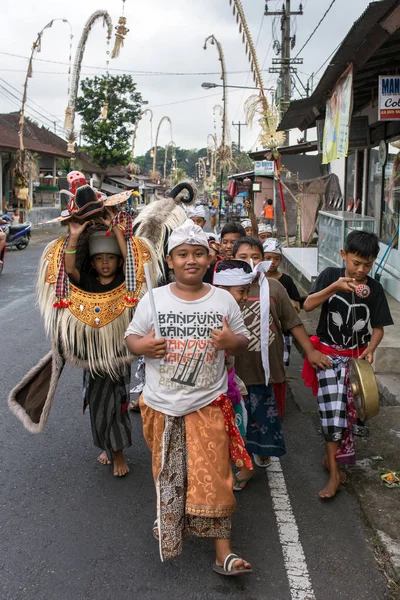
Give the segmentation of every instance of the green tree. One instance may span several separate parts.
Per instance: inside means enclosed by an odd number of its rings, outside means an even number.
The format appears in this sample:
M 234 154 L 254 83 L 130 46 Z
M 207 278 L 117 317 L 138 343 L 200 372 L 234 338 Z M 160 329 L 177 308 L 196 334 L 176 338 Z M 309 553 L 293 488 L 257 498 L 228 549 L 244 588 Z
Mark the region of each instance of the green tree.
M 140 93 L 136 91 L 136 85 L 131 76 L 127 75 L 119 75 L 117 76 L 86 78 L 81 84 L 82 95 L 77 99 L 76 108 L 82 119 L 82 125 L 81 129 L 85 140 L 85 146 L 93 161 L 102 168 L 129 164 L 130 156 L 132 131 L 135 124 L 140 115 L 142 105 L 145 104 Z M 108 113 L 106 121 L 101 118 L 102 107 L 108 103 Z

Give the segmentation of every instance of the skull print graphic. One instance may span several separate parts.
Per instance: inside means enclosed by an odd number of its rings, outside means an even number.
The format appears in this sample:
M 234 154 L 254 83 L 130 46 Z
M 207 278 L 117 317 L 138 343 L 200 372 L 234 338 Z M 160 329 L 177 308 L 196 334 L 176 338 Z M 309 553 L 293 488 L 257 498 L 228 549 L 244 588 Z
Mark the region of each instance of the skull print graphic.
M 334 294 L 329 301 L 327 324 L 327 329 L 330 341 L 334 345 L 350 349 L 367 345 L 372 331 L 370 323 L 370 311 L 368 305 L 361 303 L 350 303 L 342 297 Z

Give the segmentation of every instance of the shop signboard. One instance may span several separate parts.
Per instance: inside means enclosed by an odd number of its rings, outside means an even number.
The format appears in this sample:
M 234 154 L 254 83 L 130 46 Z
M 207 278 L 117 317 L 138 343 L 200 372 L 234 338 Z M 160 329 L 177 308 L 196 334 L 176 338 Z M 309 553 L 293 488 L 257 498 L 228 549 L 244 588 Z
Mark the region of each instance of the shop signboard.
M 351 64 L 342 75 L 337 82 L 326 104 L 326 112 L 323 141 L 322 156 L 322 164 L 327 164 L 339 158 L 347 156 L 349 145 L 349 136 L 350 122 L 352 110 L 352 99 L 353 65 Z
M 400 76 L 379 76 L 379 93 L 378 120 L 400 120 Z
M 254 164 L 254 175 L 257 176 L 272 176 L 274 175 L 275 167 L 274 161 L 270 161 L 265 160 L 261 161 L 255 161 Z

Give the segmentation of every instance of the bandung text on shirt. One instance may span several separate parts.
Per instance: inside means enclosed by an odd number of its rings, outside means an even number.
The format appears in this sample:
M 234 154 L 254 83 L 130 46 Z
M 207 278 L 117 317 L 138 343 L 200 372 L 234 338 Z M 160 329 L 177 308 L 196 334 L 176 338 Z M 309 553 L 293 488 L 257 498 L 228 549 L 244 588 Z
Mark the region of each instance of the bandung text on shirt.
M 167 341 L 167 352 L 160 366 L 160 385 L 170 388 L 192 387 L 207 387 L 217 379 L 218 353 L 214 344 L 210 339 L 211 331 L 215 328 L 222 328 L 223 316 L 219 313 L 213 311 L 205 312 L 196 312 L 187 314 L 181 313 L 158 313 L 161 334 Z

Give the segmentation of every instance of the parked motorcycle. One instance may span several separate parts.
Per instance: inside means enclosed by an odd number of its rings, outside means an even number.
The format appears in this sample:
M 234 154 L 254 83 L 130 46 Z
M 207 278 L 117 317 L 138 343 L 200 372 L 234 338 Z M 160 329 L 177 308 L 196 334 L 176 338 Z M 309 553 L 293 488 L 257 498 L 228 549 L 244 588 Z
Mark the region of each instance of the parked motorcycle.
M 6 235 L 6 246 L 8 250 L 15 247 L 19 250 L 23 250 L 28 246 L 31 235 L 31 222 L 19 223 L 12 223 L 10 218 L 8 215 L 4 215 L 1 219 L 8 221 L 8 224 L 2 226 L 3 231 L 5 231 Z

